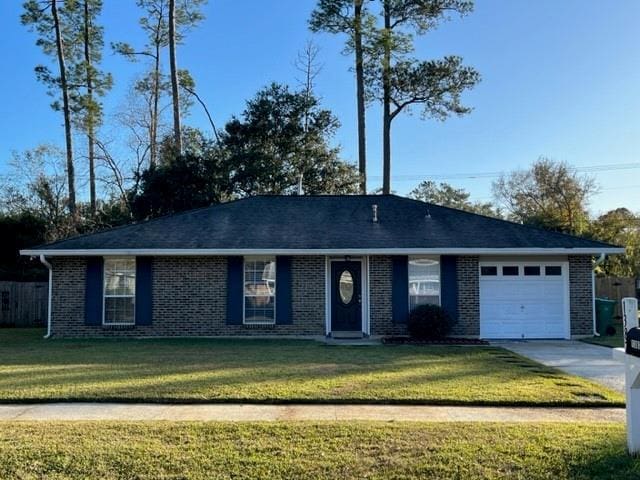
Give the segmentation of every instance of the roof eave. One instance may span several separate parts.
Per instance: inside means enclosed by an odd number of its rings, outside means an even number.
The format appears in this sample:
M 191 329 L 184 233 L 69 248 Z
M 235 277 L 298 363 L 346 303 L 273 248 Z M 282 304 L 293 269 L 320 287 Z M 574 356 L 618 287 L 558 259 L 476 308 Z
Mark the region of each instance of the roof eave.
M 624 254 L 626 249 L 619 247 L 590 247 L 568 248 L 559 247 L 553 248 L 457 248 L 370 248 L 320 249 L 175 249 L 157 249 L 149 248 L 141 249 L 129 248 L 107 249 L 28 249 L 20 250 L 20 254 L 24 256 L 38 256 L 43 255 L 51 257 L 56 256 L 203 256 L 220 255 L 224 256 L 233 255 L 418 255 L 422 254 L 461 255 L 546 255 L 554 254 L 573 255 L 581 254 L 590 255 L 608 254 L 609 255 Z

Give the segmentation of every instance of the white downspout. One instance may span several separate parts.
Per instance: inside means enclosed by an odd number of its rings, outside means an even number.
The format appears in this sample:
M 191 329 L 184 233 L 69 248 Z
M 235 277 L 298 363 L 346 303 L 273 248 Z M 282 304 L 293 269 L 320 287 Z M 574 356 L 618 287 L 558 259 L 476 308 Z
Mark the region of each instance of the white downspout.
M 606 258 L 606 254 L 602 253 L 599 258 L 595 262 L 594 267 L 592 271 L 592 306 L 593 328 L 593 332 L 594 336 L 601 336 L 596 330 L 596 319 L 595 296 L 595 268 L 604 262 Z
M 39 258 L 42 264 L 47 267 L 49 273 L 48 290 L 48 299 L 47 322 L 47 332 L 44 338 L 46 339 L 50 338 L 51 334 L 51 320 L 52 314 L 51 310 L 52 306 L 52 279 L 53 281 L 52 272 L 52 267 L 45 257 L 42 253 Z

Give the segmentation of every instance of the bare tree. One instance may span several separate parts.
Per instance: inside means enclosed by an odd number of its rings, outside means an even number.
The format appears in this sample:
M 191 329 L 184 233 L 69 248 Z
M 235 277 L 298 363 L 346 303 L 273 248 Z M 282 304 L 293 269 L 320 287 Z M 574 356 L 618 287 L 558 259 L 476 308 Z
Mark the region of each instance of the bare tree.
M 103 133 L 103 140 L 96 142 L 96 158 L 99 172 L 97 179 L 111 194 L 116 196 L 131 214 L 131 198 L 137 194 L 140 180 L 143 171 L 151 166 L 149 160 L 151 153 L 151 145 L 149 141 L 149 133 L 152 127 L 154 106 L 153 92 L 149 92 L 145 95 L 138 92 L 137 87 L 138 82 L 134 83 L 126 99 L 113 116 L 110 122 L 113 126 L 112 130 Z M 158 127 L 160 133 L 168 132 L 168 128 L 161 123 Z M 162 119 L 162 107 L 159 112 Z M 168 109 L 168 105 L 163 108 Z
M 67 237 L 75 232 L 76 220 L 74 216 L 67 213 L 68 197 L 66 178 L 65 152 L 55 146 L 44 144 L 20 153 L 13 153 L 9 165 L 11 181 L 7 186 L 0 191 L 0 211 L 29 212 L 36 214 L 47 223 L 47 240 L 55 240 Z
M 96 141 L 96 146 L 98 150 L 97 158 L 104 168 L 104 174 L 98 178 L 105 185 L 108 190 L 114 191 L 120 202 L 126 209 L 130 217 L 132 217 L 132 210 L 131 199 L 139 191 L 139 184 L 142 172 L 146 163 L 145 154 L 137 153 L 133 158 L 133 162 L 125 160 L 119 160 L 110 152 L 110 145 L 100 141 Z
M 197 101 L 203 109 L 211 126 L 213 134 L 217 142 L 220 143 L 220 137 L 212 116 L 205 102 L 202 98 L 196 91 L 195 82 L 187 70 L 180 70 L 178 71 L 180 87 L 183 90 Z M 183 105 L 189 100 L 181 94 L 180 98 Z M 183 106 L 181 108 L 183 112 L 187 109 Z
M 294 64 L 295 67 L 302 76 L 296 79 L 300 85 L 309 105 L 304 117 L 304 131 L 308 133 L 310 112 L 312 101 L 315 96 L 314 92 L 315 88 L 315 80 L 322 70 L 323 65 L 319 63 L 318 58 L 320 51 L 319 47 L 312 41 L 308 41 L 303 50 L 299 52 Z
M 162 60 L 166 47 L 170 48 L 170 59 L 177 56 L 176 46 L 182 43 L 187 31 L 197 25 L 204 17 L 200 10 L 207 0 L 170 0 L 146 0 L 137 0 L 138 7 L 142 9 L 144 13 L 139 22 L 148 39 L 146 45 L 142 48 L 136 48 L 125 42 L 112 43 L 112 49 L 132 61 L 142 58 L 150 58 L 152 64 L 148 76 L 140 82 L 137 89 L 141 92 L 151 91 L 151 124 L 149 132 L 150 156 L 150 164 L 155 165 L 158 160 L 158 147 L 162 136 L 159 132 L 163 107 L 161 103 L 162 97 L 170 92 L 174 109 L 174 133 L 175 129 L 176 110 L 180 121 L 180 114 L 185 115 L 185 101 L 180 98 L 180 93 L 173 92 L 174 86 L 180 87 L 180 73 L 177 68 L 177 59 L 171 70 L 168 81 L 162 66 Z M 173 36 L 173 48 L 171 40 Z
M 140 20 L 140 24 L 147 36 L 149 42 L 141 49 L 137 49 L 124 42 L 111 43 L 113 50 L 134 62 L 139 58 L 144 57 L 151 59 L 152 64 L 149 74 L 137 82 L 136 89 L 140 92 L 150 92 L 150 124 L 148 129 L 150 154 L 149 159 L 150 165 L 155 165 L 157 161 L 158 130 L 160 122 L 160 99 L 163 89 L 163 75 L 161 65 L 161 53 L 167 42 L 167 11 L 166 0 L 137 0 L 138 7 L 144 10 L 146 14 Z

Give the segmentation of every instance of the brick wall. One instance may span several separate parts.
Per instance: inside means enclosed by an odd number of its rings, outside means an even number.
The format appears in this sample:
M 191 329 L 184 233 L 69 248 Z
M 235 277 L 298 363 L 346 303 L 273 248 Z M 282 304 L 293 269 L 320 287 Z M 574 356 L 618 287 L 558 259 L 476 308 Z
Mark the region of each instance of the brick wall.
M 372 256 L 369 260 L 370 306 L 371 335 L 405 335 L 407 331 L 405 325 L 394 324 L 392 320 L 391 290 L 392 274 L 392 261 L 390 256 Z M 479 336 L 479 289 L 478 256 L 459 256 L 456 263 L 458 282 L 458 321 L 454 327 L 451 335 L 475 337 Z
M 292 325 L 256 326 L 226 325 L 226 294 L 227 263 L 225 257 L 155 257 L 153 261 L 153 324 L 148 326 L 137 326 L 132 329 L 111 329 L 100 326 L 85 326 L 84 321 L 84 299 L 86 262 L 84 258 L 57 257 L 52 260 L 53 272 L 52 333 L 58 337 L 107 336 L 206 336 L 229 335 L 290 335 L 319 336 L 325 334 L 325 319 L 324 296 L 325 284 L 324 271 L 324 257 L 294 257 L 292 261 Z
M 476 256 L 458 256 L 456 265 L 458 284 L 458 320 L 453 329 L 452 335 L 468 337 L 479 337 L 480 333 L 480 311 L 479 288 L 479 258 Z
M 581 256 L 569 256 L 570 311 L 571 336 L 589 336 L 593 335 L 593 322 L 592 257 L 583 255 Z
M 369 299 L 370 321 L 370 334 L 376 336 L 403 335 L 407 334 L 406 325 L 392 323 L 392 260 L 390 256 L 371 256 L 369 259 L 369 286 L 370 292 Z
M 153 324 L 149 326 L 137 326 L 131 330 L 112 330 L 97 326 L 84 326 L 85 259 L 73 257 L 56 257 L 51 260 L 53 267 L 52 328 L 54 336 L 80 337 L 85 336 L 205 336 L 228 335 L 288 335 L 321 336 L 325 334 L 325 257 L 293 257 L 292 266 L 292 302 L 293 324 L 264 327 L 254 327 L 226 325 L 226 259 L 222 257 L 155 257 L 153 263 Z M 391 287 L 392 265 L 390 256 L 371 256 L 369 264 L 371 335 L 400 335 L 406 333 L 406 326 L 392 323 Z M 457 261 L 458 289 L 458 321 L 453 330 L 453 335 L 475 337 L 479 336 L 479 293 L 478 256 L 460 256 Z M 591 277 L 592 265 L 590 256 L 569 256 L 571 335 L 590 335 L 592 331 L 592 288 Z
M 84 258 L 68 257 L 55 257 L 50 259 L 52 267 L 52 289 L 51 310 L 52 334 L 58 336 L 85 336 L 84 315 L 85 307 L 84 300 L 86 267 L 86 262 Z

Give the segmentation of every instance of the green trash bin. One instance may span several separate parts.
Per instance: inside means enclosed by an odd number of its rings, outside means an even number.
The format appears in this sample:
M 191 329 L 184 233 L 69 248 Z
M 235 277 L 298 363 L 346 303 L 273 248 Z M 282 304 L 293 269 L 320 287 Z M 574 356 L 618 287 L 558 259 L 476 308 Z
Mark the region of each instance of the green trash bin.
M 596 306 L 596 330 L 601 335 L 608 335 L 609 327 L 613 328 L 613 318 L 616 301 L 602 298 L 596 298 L 595 300 Z

